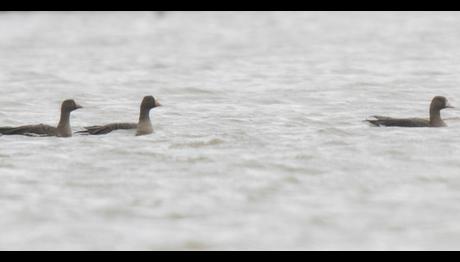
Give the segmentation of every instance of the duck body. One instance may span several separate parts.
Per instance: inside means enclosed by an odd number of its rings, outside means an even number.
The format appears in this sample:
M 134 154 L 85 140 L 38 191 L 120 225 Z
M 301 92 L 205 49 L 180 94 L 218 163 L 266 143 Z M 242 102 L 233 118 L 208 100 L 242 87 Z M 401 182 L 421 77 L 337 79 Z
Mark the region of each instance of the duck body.
M 37 124 L 39 125 L 28 125 L 16 127 L 0 127 L 0 134 L 5 135 L 16 135 L 37 136 L 58 136 L 57 128 L 49 125 L 41 124 Z
M 98 125 L 85 127 L 85 130 L 76 132 L 82 134 L 96 135 L 100 135 L 107 134 L 113 131 L 118 130 L 124 130 L 137 129 L 137 123 L 112 123 L 110 124 L 102 125 Z
M 445 97 L 438 96 L 434 97 L 430 105 L 430 119 L 416 118 L 395 118 L 383 116 L 371 116 L 375 119 L 371 119 L 365 120 L 375 126 L 405 127 L 447 127 L 446 123 L 442 120 L 441 116 L 440 111 L 446 108 L 453 108 L 448 102 Z
M 367 120 L 367 121 L 375 126 L 387 126 L 392 127 L 390 126 L 409 127 L 431 127 L 430 121 L 428 119 L 416 118 L 395 118 L 380 116 L 373 116 L 374 120 Z

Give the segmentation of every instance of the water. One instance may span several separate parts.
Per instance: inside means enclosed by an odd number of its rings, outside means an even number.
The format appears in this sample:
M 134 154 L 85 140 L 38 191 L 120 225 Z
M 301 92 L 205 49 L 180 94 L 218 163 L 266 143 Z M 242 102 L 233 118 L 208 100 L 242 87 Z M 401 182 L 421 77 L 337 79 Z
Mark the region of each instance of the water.
M 448 121 L 449 128 L 434 129 L 374 128 L 361 121 L 373 114 L 401 117 L 426 117 L 432 96 L 443 95 L 460 107 L 460 59 L 460 13 L 302 13 L 249 13 L 175 12 L 160 16 L 154 13 L 8 13 L 0 14 L 0 124 L 4 126 L 40 123 L 54 124 L 58 121 L 60 101 L 72 97 L 86 108 L 72 113 L 72 127 L 76 131 L 87 125 L 137 120 L 139 103 L 144 95 L 155 95 L 164 106 L 151 112 L 155 134 L 136 138 L 132 131 L 122 131 L 103 136 L 75 136 L 68 139 L 0 136 L 0 249 L 164 250 L 298 250 L 354 249 L 377 250 L 411 250 L 460 249 L 460 160 L 460 120 Z M 443 117 L 458 118 L 458 110 L 444 110 Z

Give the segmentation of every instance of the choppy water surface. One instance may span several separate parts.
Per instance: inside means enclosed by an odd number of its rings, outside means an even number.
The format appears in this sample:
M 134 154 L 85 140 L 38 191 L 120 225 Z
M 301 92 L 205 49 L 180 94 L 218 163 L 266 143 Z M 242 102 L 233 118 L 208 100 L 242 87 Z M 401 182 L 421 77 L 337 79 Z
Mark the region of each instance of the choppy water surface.
M 134 132 L 123 131 L 104 136 L 75 136 L 69 139 L 0 136 L 0 249 L 58 249 L 111 250 L 136 249 L 148 250 L 293 249 L 312 250 L 335 249 L 460 249 L 460 121 L 448 121 L 449 128 L 434 129 L 374 128 L 361 121 L 372 114 L 423 117 L 428 115 L 428 104 L 434 95 L 443 95 L 460 107 L 460 13 L 168 13 L 162 16 L 149 13 L 5 13 L 0 15 L 0 126 L 40 123 L 54 124 L 58 121 L 60 101 L 72 97 L 86 108 L 72 114 L 72 126 L 75 131 L 87 125 L 118 121 L 137 121 L 139 103 L 144 95 L 155 95 L 165 106 L 151 111 L 155 134 L 134 138 Z M 460 116 L 457 110 L 444 110 L 442 116 L 453 118 Z

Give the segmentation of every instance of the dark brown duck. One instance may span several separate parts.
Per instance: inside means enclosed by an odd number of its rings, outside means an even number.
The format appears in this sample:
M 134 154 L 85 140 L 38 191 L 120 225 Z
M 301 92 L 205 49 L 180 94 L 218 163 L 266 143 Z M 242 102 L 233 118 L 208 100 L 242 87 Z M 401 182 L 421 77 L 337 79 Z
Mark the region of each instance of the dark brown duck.
M 42 124 L 34 125 L 28 125 L 16 127 L 0 127 L 0 134 L 5 135 L 15 135 L 38 136 L 46 136 L 67 137 L 71 137 L 72 133 L 70 123 L 70 116 L 71 112 L 78 109 L 83 108 L 73 100 L 65 100 L 61 106 L 61 113 L 60 120 L 57 127 Z
M 152 124 L 150 118 L 150 110 L 161 105 L 152 95 L 144 97 L 140 107 L 140 112 L 139 119 L 138 123 L 114 123 L 103 125 L 97 125 L 93 126 L 85 127 L 85 130 L 76 132 L 80 134 L 95 135 L 100 135 L 107 134 L 113 131 L 118 130 L 136 129 L 136 136 L 146 135 L 153 133 L 153 129 Z
M 444 127 L 448 125 L 444 122 L 441 117 L 441 110 L 448 108 L 455 108 L 451 106 L 446 98 L 441 96 L 437 96 L 433 98 L 430 107 L 430 119 L 414 118 L 395 118 L 380 116 L 372 116 L 376 119 L 365 120 L 375 126 L 387 126 L 410 127 Z

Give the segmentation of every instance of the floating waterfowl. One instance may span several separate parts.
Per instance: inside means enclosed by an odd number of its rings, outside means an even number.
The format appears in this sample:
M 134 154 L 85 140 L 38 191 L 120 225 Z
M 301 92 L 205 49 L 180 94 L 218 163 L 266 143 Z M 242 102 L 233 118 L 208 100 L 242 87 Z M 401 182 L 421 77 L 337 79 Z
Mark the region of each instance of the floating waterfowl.
M 150 110 L 161 105 L 152 95 L 144 97 L 140 107 L 140 114 L 138 123 L 114 123 L 103 125 L 98 125 L 85 127 L 85 130 L 76 132 L 80 134 L 93 135 L 100 135 L 107 134 L 113 131 L 117 130 L 121 130 L 136 129 L 136 136 L 146 135 L 153 133 L 153 129 L 152 124 L 150 118 Z
M 16 127 L 0 127 L 0 134 L 5 135 L 15 135 L 38 136 L 45 136 L 68 137 L 72 137 L 72 132 L 70 124 L 70 113 L 75 110 L 82 108 L 83 107 L 79 105 L 73 100 L 65 100 L 61 106 L 61 113 L 60 120 L 57 127 L 52 126 L 43 124 L 33 125 L 28 125 Z
M 451 106 L 446 98 L 442 96 L 437 96 L 432 99 L 430 106 L 430 119 L 416 118 L 394 118 L 382 116 L 371 116 L 376 119 L 371 119 L 365 120 L 375 126 L 387 126 L 410 127 L 444 127 L 448 125 L 442 120 L 440 111 L 446 108 L 455 108 Z

